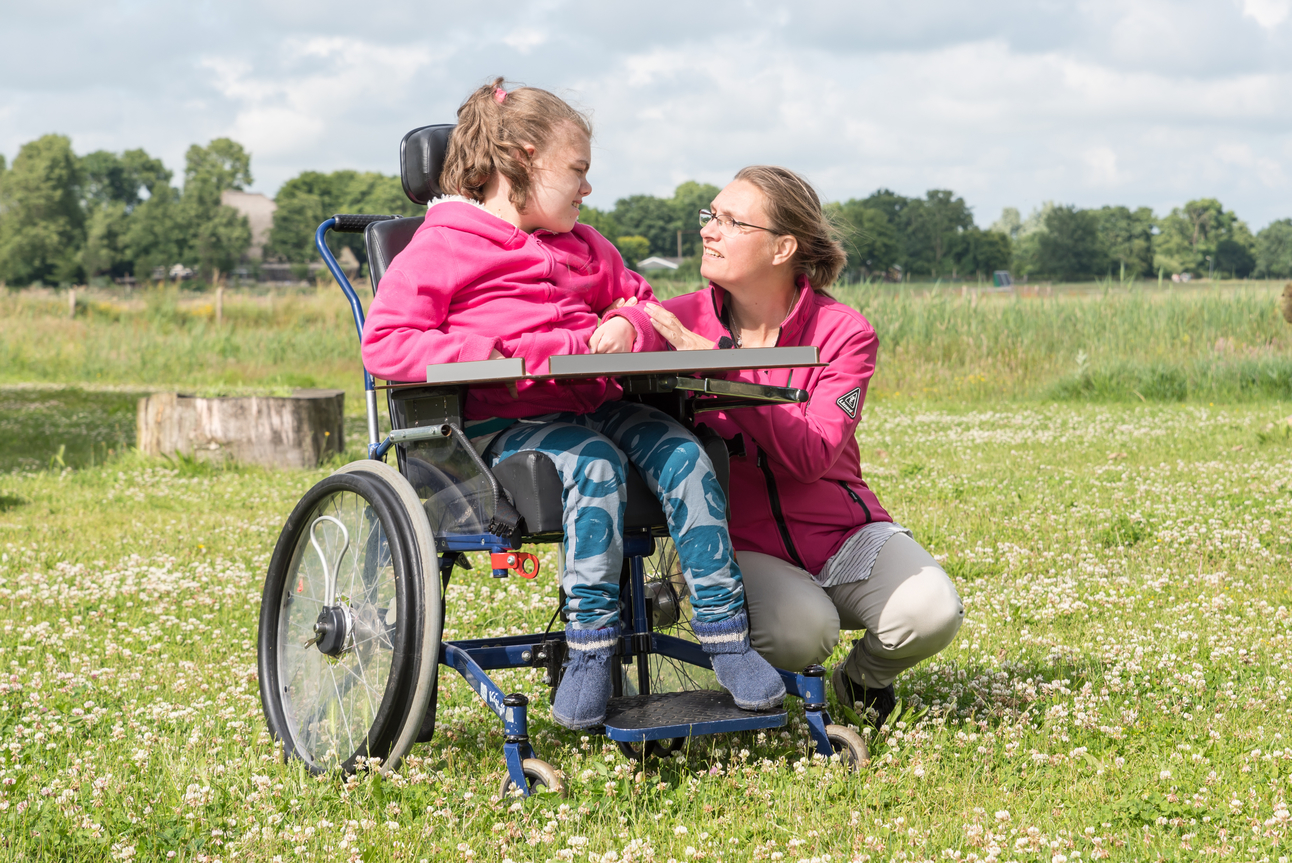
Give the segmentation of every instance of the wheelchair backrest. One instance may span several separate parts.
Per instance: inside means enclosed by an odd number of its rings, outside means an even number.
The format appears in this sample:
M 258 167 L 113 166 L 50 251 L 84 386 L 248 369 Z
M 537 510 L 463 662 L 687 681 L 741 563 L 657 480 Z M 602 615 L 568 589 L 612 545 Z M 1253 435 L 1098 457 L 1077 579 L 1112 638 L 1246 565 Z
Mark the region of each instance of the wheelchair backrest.
M 369 266 L 369 273 L 372 290 L 375 296 L 380 281 L 394 257 L 408 245 L 416 231 L 425 219 L 421 217 L 407 217 L 370 223 L 365 229 L 364 236 Z

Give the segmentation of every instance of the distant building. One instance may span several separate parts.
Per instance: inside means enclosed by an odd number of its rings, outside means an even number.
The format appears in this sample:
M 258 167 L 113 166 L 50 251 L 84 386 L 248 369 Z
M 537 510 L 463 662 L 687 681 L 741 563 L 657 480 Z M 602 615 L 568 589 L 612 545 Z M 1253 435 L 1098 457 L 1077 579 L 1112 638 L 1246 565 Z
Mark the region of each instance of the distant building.
M 252 241 L 247 253 L 247 258 L 258 260 L 263 259 L 263 249 L 273 224 L 273 220 L 277 205 L 272 199 L 261 193 L 252 193 L 234 190 L 227 190 L 222 193 L 221 200 L 222 204 L 233 208 L 247 217 L 251 229 Z
M 653 256 L 640 260 L 634 268 L 639 272 L 664 270 L 673 271 L 679 269 L 679 260 L 674 258 Z

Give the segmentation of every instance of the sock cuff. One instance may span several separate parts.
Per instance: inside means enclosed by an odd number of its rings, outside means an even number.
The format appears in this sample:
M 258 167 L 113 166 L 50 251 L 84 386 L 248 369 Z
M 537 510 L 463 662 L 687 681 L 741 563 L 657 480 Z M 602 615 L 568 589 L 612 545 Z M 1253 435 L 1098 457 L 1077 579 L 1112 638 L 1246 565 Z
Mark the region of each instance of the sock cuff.
M 619 627 L 604 627 L 606 628 L 580 630 L 567 627 L 566 636 L 567 646 L 570 652 L 607 653 L 613 652 L 618 643 L 620 632 Z
M 742 653 L 750 649 L 748 619 L 746 614 L 743 610 L 728 620 L 710 623 L 692 622 L 693 629 L 705 652 L 710 654 L 729 653 Z

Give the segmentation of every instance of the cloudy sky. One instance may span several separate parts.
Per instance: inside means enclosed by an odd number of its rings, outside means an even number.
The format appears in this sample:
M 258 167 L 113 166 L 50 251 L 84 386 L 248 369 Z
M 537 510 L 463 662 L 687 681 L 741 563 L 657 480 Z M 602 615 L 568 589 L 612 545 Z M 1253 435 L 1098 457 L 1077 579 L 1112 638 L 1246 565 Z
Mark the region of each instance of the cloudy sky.
M 69 134 L 78 153 L 143 147 L 179 172 L 187 145 L 229 135 L 253 153 L 254 190 L 270 194 L 300 170 L 352 168 L 395 173 L 399 138 L 414 125 L 450 121 L 465 93 L 494 74 L 555 91 L 592 113 L 596 130 L 591 204 L 604 207 L 631 193 L 667 194 L 686 178 L 722 184 L 741 166 L 759 161 L 784 164 L 807 174 L 827 199 L 842 200 L 885 187 L 910 195 L 947 187 L 966 198 L 981 226 L 995 221 L 1004 205 L 1027 211 L 1047 199 L 1084 206 L 1149 205 L 1161 214 L 1193 197 L 1216 196 L 1255 228 L 1292 215 L 1292 0 L 1022 0 L 800 3 L 549 0 L 525 3 L 292 0 L 158 2 L 154 0 L 3 0 L 0 63 L 0 150 L 11 162 L 22 143 L 49 131 Z

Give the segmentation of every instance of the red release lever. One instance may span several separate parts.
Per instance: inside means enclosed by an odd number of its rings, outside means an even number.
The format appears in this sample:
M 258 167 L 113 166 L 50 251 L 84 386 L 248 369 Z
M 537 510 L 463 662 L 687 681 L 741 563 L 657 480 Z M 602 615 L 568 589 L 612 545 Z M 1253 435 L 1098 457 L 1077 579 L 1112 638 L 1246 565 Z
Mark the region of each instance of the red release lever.
M 540 569 L 540 562 L 538 557 L 532 553 L 514 552 L 491 552 L 491 565 L 493 569 L 515 569 L 520 576 L 529 579 L 536 577 Z

